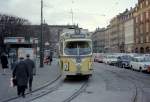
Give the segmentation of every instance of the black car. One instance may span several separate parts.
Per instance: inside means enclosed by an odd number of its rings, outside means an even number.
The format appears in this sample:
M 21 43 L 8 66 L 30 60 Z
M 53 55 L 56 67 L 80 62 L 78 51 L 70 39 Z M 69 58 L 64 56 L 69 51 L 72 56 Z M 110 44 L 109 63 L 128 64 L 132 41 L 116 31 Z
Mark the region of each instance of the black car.
M 132 61 L 132 57 L 128 55 L 122 55 L 124 56 L 119 56 L 117 59 L 117 66 L 123 68 L 130 68 L 129 64 L 130 64 L 131 59 Z

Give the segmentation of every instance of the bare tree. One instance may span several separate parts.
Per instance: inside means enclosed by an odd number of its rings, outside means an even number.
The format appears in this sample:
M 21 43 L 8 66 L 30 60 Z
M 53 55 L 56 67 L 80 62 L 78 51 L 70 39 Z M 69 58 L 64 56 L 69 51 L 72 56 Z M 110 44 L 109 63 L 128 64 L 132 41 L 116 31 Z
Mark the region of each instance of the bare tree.
M 4 37 L 10 36 L 17 35 L 22 32 L 27 32 L 23 30 L 27 30 L 22 26 L 29 25 L 30 25 L 30 22 L 26 19 L 15 16 L 8 15 L 4 14 L 0 14 L 0 43 L 0 49 L 4 49 L 5 48 L 1 48 L 2 47 L 4 46 L 4 42 L 3 44 Z M 1 50 L 0 53 L 2 52 Z

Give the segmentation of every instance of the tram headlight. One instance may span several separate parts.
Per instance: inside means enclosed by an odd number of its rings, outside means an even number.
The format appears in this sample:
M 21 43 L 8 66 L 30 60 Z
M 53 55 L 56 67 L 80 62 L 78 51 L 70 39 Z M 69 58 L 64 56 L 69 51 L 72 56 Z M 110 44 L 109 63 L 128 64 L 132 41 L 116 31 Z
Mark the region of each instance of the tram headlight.
M 65 71 L 69 71 L 69 68 L 68 63 L 64 63 L 64 65 L 63 66 Z

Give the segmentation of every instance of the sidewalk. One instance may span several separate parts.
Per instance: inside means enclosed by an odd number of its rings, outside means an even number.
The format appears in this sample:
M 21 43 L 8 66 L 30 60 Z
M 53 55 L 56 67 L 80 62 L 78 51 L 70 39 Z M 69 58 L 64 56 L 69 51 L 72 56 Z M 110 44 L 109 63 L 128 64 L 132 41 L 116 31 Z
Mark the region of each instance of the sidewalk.
M 60 70 L 59 72 L 58 64 L 57 60 L 55 60 L 53 61 L 51 66 L 49 65 L 45 65 L 44 68 L 41 68 L 37 67 L 36 70 L 36 76 L 34 76 L 33 85 L 33 91 L 41 87 L 45 84 L 49 82 L 54 80 L 59 74 L 60 76 Z M 2 75 L 2 70 L 0 67 L 0 101 L 5 100 L 9 98 L 11 98 L 17 96 L 17 92 L 16 87 L 14 88 L 10 87 L 10 81 L 11 75 L 12 77 L 11 70 L 9 69 L 7 69 L 6 73 L 7 73 L 6 75 Z M 38 63 L 37 66 L 39 66 Z M 27 89 L 26 93 L 28 91 Z

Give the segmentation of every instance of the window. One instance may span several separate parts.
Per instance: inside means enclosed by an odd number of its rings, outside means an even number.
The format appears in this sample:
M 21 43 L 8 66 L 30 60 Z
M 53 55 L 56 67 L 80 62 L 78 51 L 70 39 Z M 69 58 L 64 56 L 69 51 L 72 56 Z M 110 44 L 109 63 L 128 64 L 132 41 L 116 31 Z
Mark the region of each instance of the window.
M 146 32 L 149 32 L 149 23 L 147 21 L 146 26 Z
M 150 37 L 146 36 L 146 42 L 149 42 L 149 38 Z
M 138 15 L 136 18 L 136 23 L 138 23 Z
M 136 28 L 136 37 L 138 34 L 138 28 Z
M 143 43 L 143 37 L 140 38 L 140 43 Z
M 142 8 L 142 2 L 140 5 L 140 8 Z
M 140 33 L 143 34 L 143 25 L 140 25 Z
M 148 6 L 149 2 L 149 0 L 146 0 L 146 6 Z
M 149 11 L 147 11 L 146 14 L 146 19 L 149 19 Z
M 143 12 L 140 16 L 140 20 L 143 21 Z
M 137 37 L 136 39 L 136 43 L 139 43 L 139 39 Z
M 69 41 L 65 43 L 65 47 L 64 51 L 66 55 L 86 55 L 91 53 L 91 42 L 85 41 Z

